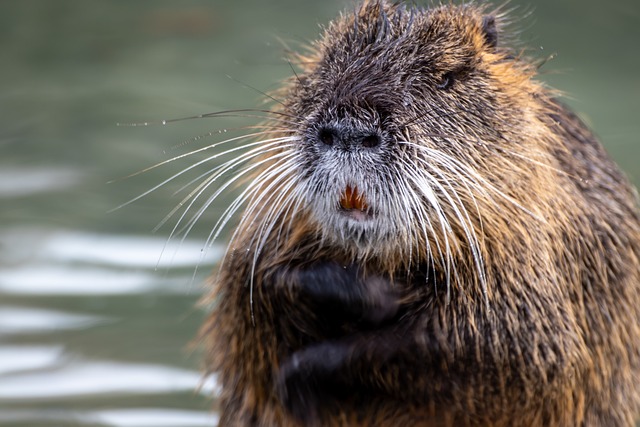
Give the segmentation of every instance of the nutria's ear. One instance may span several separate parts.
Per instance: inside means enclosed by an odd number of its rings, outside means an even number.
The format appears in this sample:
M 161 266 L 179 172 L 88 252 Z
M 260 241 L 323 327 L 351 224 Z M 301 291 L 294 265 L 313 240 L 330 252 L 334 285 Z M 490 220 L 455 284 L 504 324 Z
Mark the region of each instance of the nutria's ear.
M 493 15 L 485 15 L 482 20 L 482 29 L 485 40 L 488 46 L 492 48 L 496 47 L 498 43 L 498 31 L 496 21 L 496 17 Z

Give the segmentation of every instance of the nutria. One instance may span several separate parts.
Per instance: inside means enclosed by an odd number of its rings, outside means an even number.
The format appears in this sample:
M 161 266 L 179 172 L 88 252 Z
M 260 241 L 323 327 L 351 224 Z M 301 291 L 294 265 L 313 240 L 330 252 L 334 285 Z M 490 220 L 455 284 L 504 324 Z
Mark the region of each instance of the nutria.
M 230 212 L 247 203 L 219 271 L 213 276 L 212 310 L 202 330 L 207 352 L 207 367 L 220 382 L 220 426 L 580 426 L 632 426 L 640 405 L 640 215 L 635 191 L 586 126 L 556 99 L 558 94 L 535 80 L 536 64 L 504 45 L 505 16 L 478 4 L 445 5 L 428 9 L 376 0 L 370 0 L 331 23 L 309 52 L 297 56 L 297 73 L 274 98 L 283 101 L 274 107 L 261 145 L 227 164 L 227 170 L 253 159 L 234 179 L 253 174 Z

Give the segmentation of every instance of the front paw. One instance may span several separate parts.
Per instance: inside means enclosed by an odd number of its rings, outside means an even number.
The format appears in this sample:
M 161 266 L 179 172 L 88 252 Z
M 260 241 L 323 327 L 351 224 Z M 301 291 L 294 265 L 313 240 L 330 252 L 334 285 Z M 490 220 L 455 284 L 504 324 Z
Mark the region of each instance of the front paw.
M 294 353 L 284 362 L 276 376 L 276 392 L 281 402 L 291 415 L 306 425 L 320 424 L 321 412 L 334 404 L 344 390 L 340 390 L 340 370 L 346 363 L 348 356 L 348 350 L 344 344 L 328 342 L 309 347 Z
M 390 280 L 378 275 L 369 275 L 365 276 L 355 264 L 345 266 L 333 261 L 323 261 L 299 270 L 295 281 L 300 298 L 308 300 L 318 308 L 323 308 L 330 315 L 325 318 L 341 318 L 363 323 L 372 326 L 377 326 L 394 317 L 399 309 L 399 293 Z

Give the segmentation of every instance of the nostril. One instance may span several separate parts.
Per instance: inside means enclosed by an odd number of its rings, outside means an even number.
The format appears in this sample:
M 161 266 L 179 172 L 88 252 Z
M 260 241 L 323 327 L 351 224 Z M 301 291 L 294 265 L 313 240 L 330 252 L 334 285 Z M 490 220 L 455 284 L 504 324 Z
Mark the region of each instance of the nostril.
M 326 145 L 330 146 L 334 145 L 336 137 L 333 131 L 325 128 L 326 129 L 321 129 L 319 132 L 319 138 L 322 143 Z
M 371 148 L 375 147 L 379 145 L 381 141 L 379 136 L 374 134 L 366 136 L 362 139 L 362 145 L 367 148 Z

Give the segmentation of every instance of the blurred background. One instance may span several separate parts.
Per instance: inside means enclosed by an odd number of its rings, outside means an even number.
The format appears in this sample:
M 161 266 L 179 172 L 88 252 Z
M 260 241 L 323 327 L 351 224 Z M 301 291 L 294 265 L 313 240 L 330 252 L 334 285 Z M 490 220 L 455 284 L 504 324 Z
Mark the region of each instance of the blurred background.
M 343 0 L 324 1 L 264 0 L 161 1 L 0 0 L 0 426 L 215 426 L 215 379 L 202 381 L 198 353 L 191 347 L 204 313 L 196 305 L 206 276 L 222 255 L 222 247 L 206 245 L 208 233 L 230 201 L 225 197 L 209 208 L 184 241 L 169 237 L 175 220 L 155 229 L 186 193 L 173 194 L 195 176 L 183 177 L 122 208 L 118 207 L 195 162 L 193 158 L 180 159 L 137 176 L 120 179 L 155 164 L 245 131 L 233 129 L 259 121 L 252 118 L 205 118 L 162 125 L 160 121 L 228 109 L 257 107 L 265 100 L 260 91 L 270 91 L 293 72 L 285 59 L 285 46 L 295 49 L 319 35 L 320 27 L 350 3 Z M 636 0 L 614 0 L 605 4 L 598 0 L 511 0 L 521 42 L 535 58 L 556 57 L 542 68 L 542 79 L 567 94 L 566 101 L 593 127 L 605 146 L 636 184 L 640 183 L 640 3 Z M 136 127 L 117 124 L 154 122 Z

